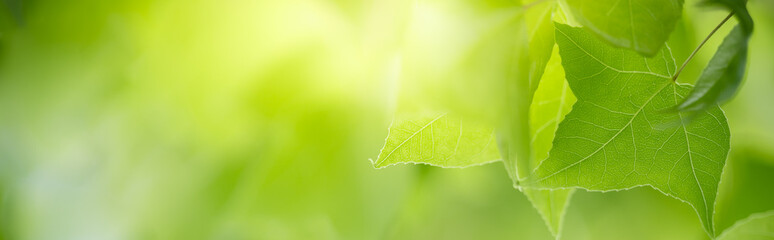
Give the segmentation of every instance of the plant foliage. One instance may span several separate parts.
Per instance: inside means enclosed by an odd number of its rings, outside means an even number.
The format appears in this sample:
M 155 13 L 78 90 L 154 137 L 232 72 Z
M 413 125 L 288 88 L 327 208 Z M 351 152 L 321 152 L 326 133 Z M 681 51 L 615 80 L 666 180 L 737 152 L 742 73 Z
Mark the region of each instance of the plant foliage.
M 704 229 L 710 237 L 716 236 L 714 220 L 716 196 L 730 146 L 730 131 L 724 112 L 717 105 L 731 98 L 741 82 L 746 66 L 747 43 L 752 31 L 752 19 L 747 12 L 743 1 L 707 1 L 708 5 L 720 5 L 736 14 L 740 23 L 727 36 L 694 86 L 675 81 L 681 69 L 667 41 L 683 12 L 683 0 L 606 0 L 602 1 L 568 0 L 557 3 L 539 1 L 527 3 L 514 13 L 514 21 L 495 28 L 478 44 L 497 43 L 502 51 L 493 54 L 485 47 L 474 48 L 468 56 L 476 56 L 474 66 L 483 62 L 491 67 L 474 79 L 491 90 L 495 114 L 482 114 L 496 118 L 477 121 L 454 116 L 454 107 L 424 115 L 397 113 L 382 152 L 374 163 L 377 168 L 398 163 L 419 163 L 445 167 L 461 167 L 484 164 L 501 158 L 515 188 L 524 193 L 544 219 L 550 231 L 558 238 L 565 209 L 577 188 L 593 191 L 624 190 L 647 185 L 694 208 Z M 770 216 L 759 216 L 724 233 L 722 239 L 736 239 L 743 229 L 754 229 L 771 233 Z

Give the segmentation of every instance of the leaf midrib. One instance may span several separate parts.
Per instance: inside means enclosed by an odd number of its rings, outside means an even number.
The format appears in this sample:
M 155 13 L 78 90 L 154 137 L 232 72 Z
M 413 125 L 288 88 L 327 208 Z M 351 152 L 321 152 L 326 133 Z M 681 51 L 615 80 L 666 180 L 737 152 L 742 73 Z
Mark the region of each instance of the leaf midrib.
M 682 114 L 682 112 L 678 112 L 679 117 L 686 141 L 686 147 L 690 165 L 691 165 L 692 174 L 701 194 L 704 205 L 705 215 L 707 217 L 711 216 L 710 215 L 705 193 L 696 173 L 696 169 L 694 165 L 692 157 L 692 153 L 690 145 L 690 141 L 688 137 L 688 132 L 685 126 Z M 677 104 L 677 95 L 676 86 L 673 86 L 674 95 L 675 99 L 675 104 Z M 710 230 L 714 236 L 714 226 L 710 224 Z

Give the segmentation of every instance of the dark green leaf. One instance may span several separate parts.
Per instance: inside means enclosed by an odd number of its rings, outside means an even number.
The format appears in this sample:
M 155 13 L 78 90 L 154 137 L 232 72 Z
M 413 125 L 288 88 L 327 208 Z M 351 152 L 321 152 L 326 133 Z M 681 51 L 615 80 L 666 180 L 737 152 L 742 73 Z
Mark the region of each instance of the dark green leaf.
M 683 111 L 696 111 L 706 109 L 728 100 L 732 97 L 738 88 L 743 78 L 745 72 L 748 46 L 749 35 L 745 33 L 741 25 L 737 25 L 726 37 L 709 63 L 702 73 L 694 88 L 682 103 L 678 106 L 678 110 Z
M 746 0 L 709 0 L 703 3 L 710 5 L 719 5 L 733 11 L 740 23 L 728 34 L 722 43 L 696 83 L 696 86 L 686 100 L 679 105 L 677 109 L 681 111 L 696 111 L 705 109 L 716 104 L 720 104 L 725 102 L 733 97 L 742 81 L 745 72 L 749 38 L 753 29 L 753 21 L 746 8 Z

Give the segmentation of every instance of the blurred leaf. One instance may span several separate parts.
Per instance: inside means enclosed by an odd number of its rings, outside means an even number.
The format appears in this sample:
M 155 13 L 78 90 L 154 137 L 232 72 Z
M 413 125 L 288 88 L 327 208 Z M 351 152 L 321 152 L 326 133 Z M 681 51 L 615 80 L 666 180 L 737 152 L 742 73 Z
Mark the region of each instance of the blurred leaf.
M 655 56 L 667 40 L 682 12 L 683 0 L 566 0 L 567 4 L 575 18 L 587 29 L 615 46 L 632 49 L 645 56 Z
M 554 29 L 552 18 L 554 11 L 557 7 L 555 3 L 546 3 L 534 2 L 531 4 L 539 4 L 528 9 L 526 13 L 525 19 L 529 33 L 529 47 L 528 52 L 530 59 L 530 91 L 535 91 L 546 69 L 546 66 L 552 56 L 552 50 L 555 44 Z
M 511 54 L 512 61 L 508 67 L 503 70 L 507 72 L 508 76 L 504 81 L 503 88 L 505 92 L 503 99 L 503 106 L 500 120 L 500 126 L 497 130 L 498 134 L 498 142 L 507 172 L 513 181 L 515 186 L 519 186 L 519 181 L 529 175 L 531 167 L 530 158 L 531 153 L 529 116 L 530 106 L 534 93 L 544 72 L 546 64 L 549 60 L 553 46 L 553 34 L 548 34 L 545 28 L 553 28 L 547 12 L 540 13 L 540 9 L 530 9 L 528 17 L 536 17 L 537 21 L 528 21 L 528 33 L 521 34 L 511 40 L 515 46 Z M 548 9 L 542 9 L 545 11 L 550 11 L 550 4 Z
M 709 240 L 696 218 L 694 211 L 683 203 L 665 195 L 651 188 L 634 188 L 626 191 L 615 191 L 602 193 L 577 190 L 574 194 L 571 205 L 568 210 L 564 224 L 562 239 L 567 240 L 661 240 Z
M 662 111 L 672 106 L 689 91 L 690 87 L 673 83 L 669 76 L 674 67 L 674 61 L 667 47 L 653 58 L 645 58 L 633 52 L 618 49 L 602 44 L 592 36 L 581 29 L 557 24 L 557 40 L 570 87 L 578 99 L 572 110 L 560 124 L 548 158 L 535 171 L 533 182 L 539 186 L 554 188 L 579 187 L 591 190 L 603 191 L 627 189 L 648 184 L 668 195 L 685 201 L 695 209 L 710 236 L 715 236 L 712 219 L 717 188 L 729 147 L 729 129 L 722 111 L 716 107 L 697 115 L 693 121 L 687 123 L 681 113 L 670 113 Z
M 7 11 L 13 17 L 14 23 L 18 26 L 23 26 L 24 24 L 24 17 L 23 1 L 21 0 L 4 0 L 2 4 L 5 5 L 5 9 L 0 8 L 0 11 Z M 2 17 L 5 13 L 1 14 L 0 15 Z
M 534 94 L 545 71 L 546 66 L 551 56 L 554 43 L 553 25 L 551 21 L 551 15 L 555 4 L 542 4 L 538 2 L 532 2 L 533 6 L 527 10 L 525 20 L 528 33 L 520 35 L 511 41 L 516 43 L 511 62 L 507 69 L 509 76 L 504 82 L 505 95 L 500 128 L 498 128 L 500 149 L 507 171 L 517 187 L 520 180 L 525 178 L 530 174 L 533 164 L 531 163 L 530 124 L 529 116 L 531 104 Z M 523 35 L 528 35 L 526 39 Z
M 774 210 L 769 212 L 761 213 L 752 215 L 746 219 L 741 220 L 718 237 L 717 240 L 767 240 L 774 239 Z
M 398 100 L 399 112 L 416 112 L 429 111 L 449 112 L 462 117 L 500 124 L 506 105 L 512 104 L 505 99 L 510 90 L 506 86 L 519 74 L 527 75 L 527 71 L 515 71 L 516 57 L 521 51 L 525 51 L 526 33 L 523 11 L 518 8 L 501 8 L 477 13 L 470 3 L 462 4 L 456 1 L 428 1 L 417 5 L 417 13 L 413 17 L 401 54 L 400 85 Z
M 723 173 L 722 182 L 719 190 L 715 216 L 716 226 L 716 230 L 721 231 L 728 228 L 736 222 L 745 218 L 752 214 L 770 210 L 774 210 L 774 185 L 761 183 L 770 183 L 774 182 L 774 165 L 770 163 L 774 156 L 770 153 L 768 149 L 762 149 L 736 144 L 732 150 Z
M 399 163 L 421 163 L 443 167 L 464 167 L 488 163 L 499 160 L 493 129 L 486 127 L 474 122 L 465 121 L 461 118 L 450 117 L 447 113 L 439 113 L 435 114 L 426 114 L 419 116 L 397 116 L 391 127 L 383 149 L 374 163 L 374 167 L 380 168 Z

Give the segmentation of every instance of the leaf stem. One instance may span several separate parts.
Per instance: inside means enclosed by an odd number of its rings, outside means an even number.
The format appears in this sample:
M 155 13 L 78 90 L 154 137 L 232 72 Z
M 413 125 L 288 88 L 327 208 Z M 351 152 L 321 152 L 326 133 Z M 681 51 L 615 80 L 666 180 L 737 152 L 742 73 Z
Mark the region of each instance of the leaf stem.
M 734 11 L 733 11 L 728 14 L 728 16 L 723 19 L 708 35 L 697 47 L 690 55 L 675 74 L 672 78 L 672 81 L 675 82 L 678 77 L 683 70 L 686 66 L 692 59 L 695 55 L 702 47 L 714 34 L 717 30 L 721 27 L 734 15 Z

